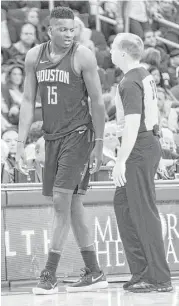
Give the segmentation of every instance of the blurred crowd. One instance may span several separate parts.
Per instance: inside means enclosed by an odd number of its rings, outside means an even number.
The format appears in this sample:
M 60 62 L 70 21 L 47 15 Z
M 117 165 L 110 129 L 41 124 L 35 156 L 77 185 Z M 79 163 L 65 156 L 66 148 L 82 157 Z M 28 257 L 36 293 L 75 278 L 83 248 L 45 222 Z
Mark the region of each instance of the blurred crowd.
M 96 6 L 96 1 L 54 1 L 55 6 L 69 6 L 75 12 L 75 39 L 92 50 L 96 57 L 98 66 L 98 71 L 101 83 L 106 113 L 106 122 L 104 138 L 104 152 L 103 165 L 111 169 L 115 162 L 120 146 L 117 137 L 117 128 L 115 99 L 117 86 L 123 77 L 123 73 L 111 63 L 110 49 L 116 33 L 125 32 L 126 19 L 128 15 L 129 31 L 140 36 L 144 40 L 145 49 L 141 63 L 153 76 L 158 90 L 158 111 L 160 130 L 160 139 L 162 147 L 162 156 L 157 173 L 156 179 L 173 179 L 179 176 L 179 127 L 179 48 L 163 43 L 160 38 L 164 38 L 179 45 L 179 30 L 160 23 L 161 18 L 179 24 L 179 0 L 139 1 L 101 1 L 99 7 Z M 42 182 L 44 155 L 44 144 L 42 126 L 41 102 L 38 93 L 36 100 L 35 117 L 26 144 L 27 167 L 29 168 L 29 176 L 25 178 L 14 170 L 18 132 L 19 112 L 23 97 L 24 65 L 25 56 L 29 49 L 36 45 L 49 40 L 47 29 L 49 24 L 49 1 L 1 1 L 1 130 L 1 181 L 5 183 L 12 182 Z M 96 12 L 117 22 L 113 25 L 101 20 L 101 32 L 96 29 Z

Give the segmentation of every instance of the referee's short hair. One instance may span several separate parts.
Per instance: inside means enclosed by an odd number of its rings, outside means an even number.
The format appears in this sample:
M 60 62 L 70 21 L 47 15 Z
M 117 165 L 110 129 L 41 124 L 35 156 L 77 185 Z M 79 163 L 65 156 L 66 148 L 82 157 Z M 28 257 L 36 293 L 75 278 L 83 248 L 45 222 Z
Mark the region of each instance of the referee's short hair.
M 129 33 L 121 33 L 116 36 L 115 40 L 119 49 L 120 50 L 125 52 L 130 55 L 131 58 L 135 60 L 139 60 L 142 58 L 144 50 L 144 44 L 142 40 L 139 36 Z

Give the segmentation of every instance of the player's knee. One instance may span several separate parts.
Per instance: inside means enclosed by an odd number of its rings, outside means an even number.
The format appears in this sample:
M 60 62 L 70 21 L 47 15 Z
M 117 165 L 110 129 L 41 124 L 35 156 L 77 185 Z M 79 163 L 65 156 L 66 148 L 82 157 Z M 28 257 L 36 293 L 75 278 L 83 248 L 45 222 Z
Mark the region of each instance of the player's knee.
M 83 201 L 83 196 L 78 194 L 74 194 L 76 195 L 73 195 L 71 205 L 71 214 L 75 214 L 75 213 L 80 211 L 78 210 L 81 210 L 82 205 L 83 207 L 82 199 Z
M 70 211 L 72 195 L 66 193 L 62 193 L 58 192 L 57 194 L 56 192 L 53 194 L 53 198 L 54 208 L 56 212 L 64 213 L 68 213 Z

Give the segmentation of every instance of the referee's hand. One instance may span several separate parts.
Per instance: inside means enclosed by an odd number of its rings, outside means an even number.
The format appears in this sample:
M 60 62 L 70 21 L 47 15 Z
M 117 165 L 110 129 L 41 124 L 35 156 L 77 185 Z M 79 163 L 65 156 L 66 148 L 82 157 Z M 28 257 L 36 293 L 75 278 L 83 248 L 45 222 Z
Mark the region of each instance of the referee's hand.
M 116 161 L 116 163 L 113 169 L 113 171 L 112 175 L 114 183 L 116 187 L 123 187 L 126 183 L 126 179 L 125 174 L 126 170 L 126 166 L 125 162 L 120 161 Z
M 90 174 L 92 174 L 99 171 L 102 163 L 103 151 L 103 142 L 101 141 L 97 142 L 96 142 L 95 146 L 91 154 L 90 159 L 89 170 Z
M 18 141 L 17 146 L 16 161 L 15 168 L 23 174 L 26 175 L 28 175 L 27 161 L 26 159 L 24 145 L 24 144 L 19 142 Z

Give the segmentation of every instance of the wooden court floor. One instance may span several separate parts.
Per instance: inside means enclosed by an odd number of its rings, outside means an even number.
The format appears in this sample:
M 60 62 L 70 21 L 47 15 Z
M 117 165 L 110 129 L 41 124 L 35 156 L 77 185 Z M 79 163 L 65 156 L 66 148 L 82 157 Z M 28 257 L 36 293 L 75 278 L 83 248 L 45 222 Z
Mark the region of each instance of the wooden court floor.
M 3 289 L 1 293 L 1 305 L 4 306 L 147 306 L 151 305 L 156 306 L 160 305 L 163 306 L 179 306 L 179 280 L 174 280 L 173 283 L 174 288 L 173 292 L 167 293 L 158 293 L 154 292 L 148 293 L 133 293 L 125 292 L 122 288 L 122 283 L 117 283 L 109 284 L 109 289 L 102 290 L 95 292 L 75 293 L 71 293 L 67 294 L 65 290 L 65 286 L 61 284 L 59 286 L 59 293 L 55 295 L 47 296 L 35 296 L 31 294 L 32 287 L 20 287 L 9 290 Z

